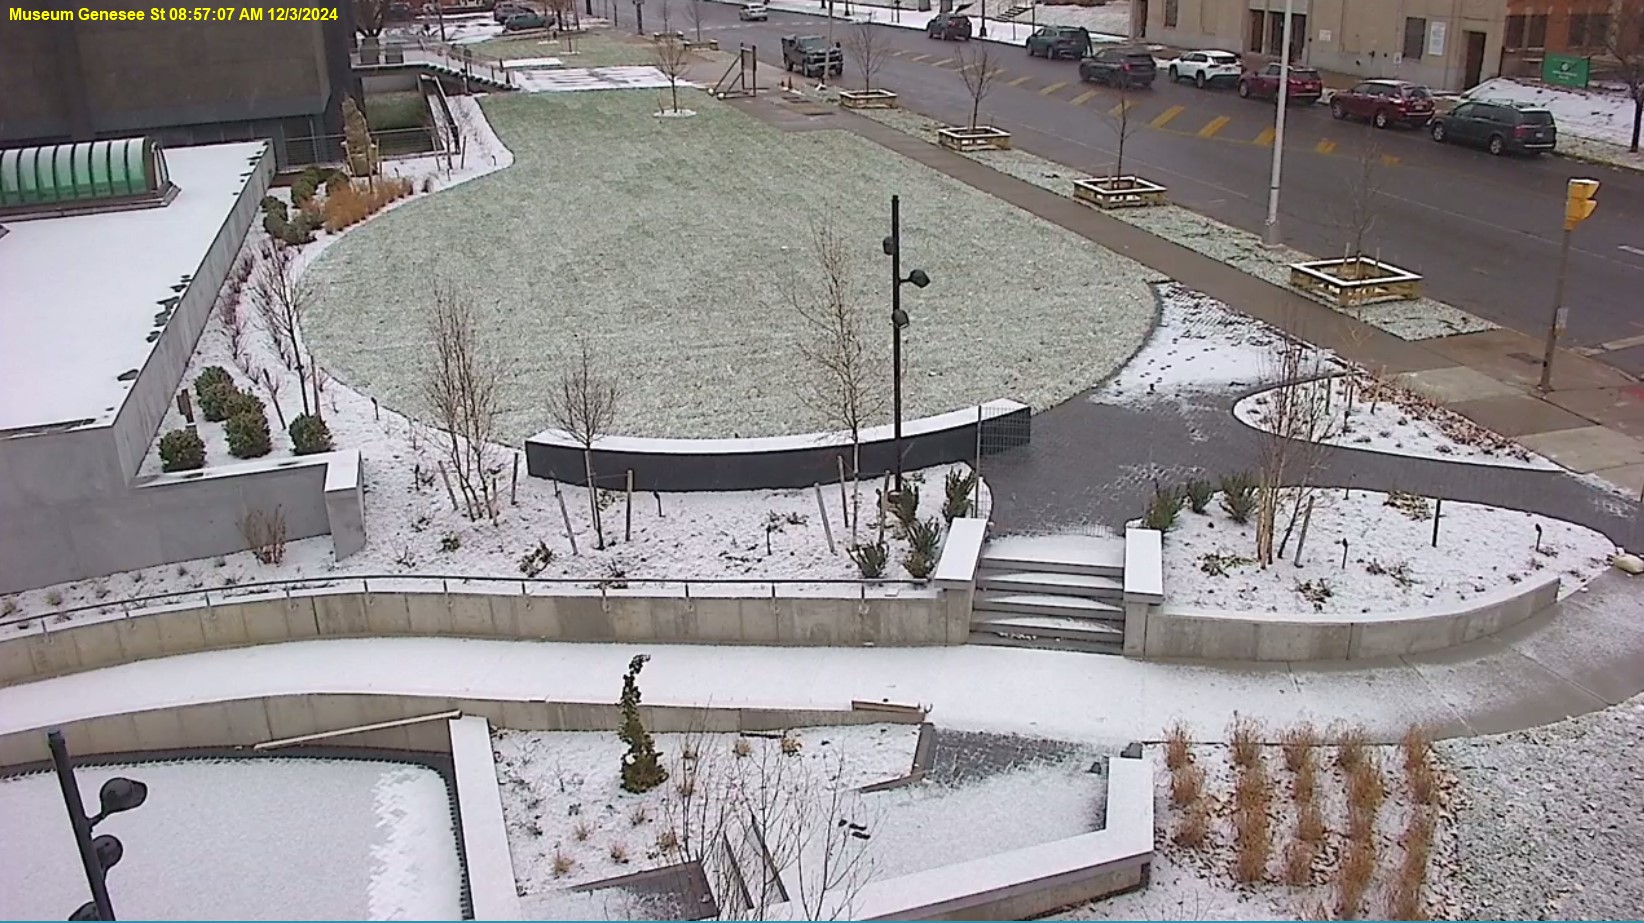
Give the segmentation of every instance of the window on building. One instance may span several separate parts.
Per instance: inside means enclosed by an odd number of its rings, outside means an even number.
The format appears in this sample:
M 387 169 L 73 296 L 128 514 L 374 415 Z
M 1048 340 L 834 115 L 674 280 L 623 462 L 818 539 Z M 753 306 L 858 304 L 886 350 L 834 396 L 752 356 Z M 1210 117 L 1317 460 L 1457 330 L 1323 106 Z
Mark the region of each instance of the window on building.
M 1254 53 L 1261 53 L 1264 49 L 1264 39 L 1266 23 L 1266 18 L 1262 9 L 1250 10 L 1247 50 Z
M 1603 47 L 1610 27 L 1610 19 L 1607 13 L 1588 13 L 1586 14 L 1571 14 L 1569 20 L 1568 47 L 1572 49 L 1585 49 Z
M 1545 48 L 1548 20 L 1548 14 L 1535 14 L 1529 16 L 1524 47 L 1531 48 Z
M 1164 26 L 1167 28 L 1175 28 L 1178 26 L 1179 14 L 1179 0 L 1165 0 L 1164 7 Z
M 1424 49 L 1427 31 L 1427 19 L 1418 17 L 1406 17 L 1402 57 L 1406 59 L 1418 59 L 1422 57 Z
M 1515 49 L 1524 47 L 1526 28 L 1526 16 L 1522 14 L 1515 14 L 1507 17 L 1505 26 L 1504 47 L 1510 49 Z

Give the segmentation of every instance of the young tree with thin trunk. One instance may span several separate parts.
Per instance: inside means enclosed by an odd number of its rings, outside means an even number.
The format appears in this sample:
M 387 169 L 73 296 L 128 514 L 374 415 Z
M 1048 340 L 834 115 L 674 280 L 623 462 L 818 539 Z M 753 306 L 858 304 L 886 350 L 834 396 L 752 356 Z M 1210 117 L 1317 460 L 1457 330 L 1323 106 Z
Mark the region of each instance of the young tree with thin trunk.
M 702 43 L 702 30 L 704 18 L 704 0 L 688 0 L 687 14 L 694 30 L 694 38 L 698 44 Z
M 592 450 L 596 441 L 613 428 L 621 402 L 621 390 L 616 381 L 601 371 L 594 355 L 585 341 L 579 341 L 578 350 L 561 376 L 556 388 L 548 395 L 547 410 L 556 427 L 566 433 L 582 447 L 585 465 L 584 471 L 597 547 L 603 551 L 605 545 Z
M 1102 117 L 1113 130 L 1116 140 L 1116 158 L 1111 176 L 1115 179 L 1124 176 L 1124 158 L 1127 139 L 1143 125 L 1141 121 L 1132 119 L 1132 110 L 1136 107 L 1136 102 L 1131 95 L 1131 88 L 1122 83 L 1116 87 L 1120 101 L 1112 108 L 1101 112 Z
M 671 5 L 670 0 L 660 0 L 660 17 L 662 26 L 661 30 L 661 34 L 673 37 L 674 33 L 671 27 Z
M 1264 410 L 1258 489 L 1256 543 L 1257 562 L 1265 568 L 1282 555 L 1288 537 L 1316 491 L 1315 479 L 1325 457 L 1325 442 L 1339 433 L 1344 417 L 1343 408 L 1333 403 L 1331 381 L 1324 377 L 1324 357 L 1317 349 L 1287 336 L 1279 343 L 1267 376 L 1276 387 L 1267 392 L 1270 400 Z M 1280 518 L 1286 521 L 1280 538 Z
M 668 79 L 672 106 L 670 111 L 676 114 L 681 112 L 678 97 L 678 82 L 689 68 L 689 56 L 685 49 L 684 44 L 675 34 L 665 31 L 656 36 L 651 49 L 653 65 Z
M 1373 141 L 1365 145 L 1355 163 L 1348 185 L 1341 225 L 1347 236 L 1345 259 L 1356 261 L 1364 256 L 1366 238 L 1377 222 L 1380 204 L 1379 200 L 1385 181 L 1384 155 L 1380 144 Z
M 873 78 L 882 67 L 890 49 L 881 27 L 876 27 L 870 22 L 865 21 L 858 24 L 846 40 L 846 52 L 855 60 L 862 75 L 862 87 L 865 92 L 873 90 Z
M 304 316 L 313 296 L 312 286 L 304 280 L 296 263 L 296 248 L 277 239 L 269 239 L 263 244 L 257 269 L 251 281 L 251 298 L 272 338 L 282 362 L 297 375 L 304 415 L 310 412 L 309 385 L 309 370 L 305 369 L 301 330 Z M 317 407 L 318 396 L 313 400 Z
M 969 123 L 971 129 L 977 128 L 981 104 L 992 90 L 995 79 L 1002 72 L 995 59 L 991 42 L 977 40 L 960 47 L 957 57 L 959 64 L 958 72 L 972 101 Z
M 812 276 L 797 275 L 784 280 L 784 293 L 791 307 L 805 322 L 806 332 L 799 342 L 799 350 L 810 370 L 807 400 L 834 427 L 848 434 L 851 441 L 850 475 L 855 486 L 850 527 L 855 540 L 860 512 L 861 432 L 884 412 L 884 370 L 867 348 L 868 312 L 855 295 L 848 248 L 829 214 L 812 220 L 812 244 L 817 272 Z
M 497 456 L 498 421 L 504 397 L 506 364 L 481 337 L 480 321 L 471 305 L 453 284 L 436 283 L 433 292 L 433 304 L 426 321 L 429 343 L 424 360 L 423 397 L 441 433 L 442 449 L 463 509 L 470 520 L 497 519 L 501 499 L 493 478 L 501 466 Z
M 1606 42 L 1606 51 L 1618 62 L 1620 78 L 1627 87 L 1634 111 L 1629 151 L 1636 154 L 1640 151 L 1641 129 L 1644 125 L 1644 0 L 1618 0 L 1616 10 Z

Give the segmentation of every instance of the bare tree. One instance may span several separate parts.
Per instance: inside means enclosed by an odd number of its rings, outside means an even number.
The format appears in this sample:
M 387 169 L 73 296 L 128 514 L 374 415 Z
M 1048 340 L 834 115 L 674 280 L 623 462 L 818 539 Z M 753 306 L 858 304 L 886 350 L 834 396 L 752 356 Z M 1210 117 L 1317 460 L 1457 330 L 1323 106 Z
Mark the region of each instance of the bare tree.
M 474 521 L 499 515 L 501 498 L 492 479 L 500 468 L 495 445 L 507 366 L 481 338 L 480 323 L 470 303 L 463 298 L 453 284 L 436 283 L 433 294 L 433 307 L 426 321 L 430 343 L 425 361 L 424 398 L 443 434 L 442 448 L 467 516 Z
M 1605 45 L 1606 51 L 1617 60 L 1620 77 L 1627 87 L 1634 110 L 1629 152 L 1639 153 L 1641 129 L 1644 125 L 1644 0 L 1618 0 Z
M 1365 145 L 1356 161 L 1349 182 L 1340 224 L 1347 236 L 1345 259 L 1356 261 L 1364 255 L 1365 240 L 1378 219 L 1380 197 L 1385 181 L 1385 167 L 1381 145 L 1373 140 Z
M 568 28 L 567 22 L 575 7 L 575 0 L 546 0 L 546 6 L 554 21 L 554 28 L 562 31 Z
M 616 381 L 601 372 L 594 355 L 585 341 L 579 341 L 578 351 L 547 400 L 548 413 L 555 426 L 571 436 L 583 449 L 586 484 L 589 492 L 590 510 L 595 529 L 597 548 L 605 548 L 592 451 L 596 439 L 610 432 L 615 422 L 621 402 L 621 391 Z
M 867 20 L 857 25 L 853 31 L 846 39 L 846 51 L 856 62 L 862 74 L 863 91 L 873 90 L 873 79 L 881 68 L 889 54 L 890 50 L 881 27 L 877 27 Z
M 1324 354 L 1301 341 L 1285 336 L 1274 355 L 1268 377 L 1277 387 L 1268 392 L 1269 400 L 1264 412 L 1257 507 L 1256 552 L 1258 563 L 1267 568 L 1283 551 L 1285 540 L 1278 540 L 1280 518 L 1285 516 L 1284 537 L 1286 541 L 1316 490 L 1314 481 L 1325 456 L 1325 443 L 1339 433 L 1345 415 L 1333 401 L 1333 384 L 1325 376 Z
M 799 350 L 812 372 L 806 395 L 811 406 L 825 416 L 831 426 L 847 433 L 851 440 L 850 474 L 855 485 L 850 524 L 854 541 L 860 512 L 861 431 L 884 411 L 883 376 L 867 347 L 868 312 L 853 294 L 851 265 L 847 246 L 829 214 L 812 220 L 811 235 L 817 274 L 809 278 L 797 275 L 784 280 L 783 290 L 790 305 L 806 324 L 807 333 L 799 342 Z
M 687 14 L 694 29 L 695 42 L 702 43 L 702 28 L 704 17 L 704 0 L 688 0 Z
M 1127 139 L 1142 126 L 1142 122 L 1132 120 L 1132 111 L 1135 107 L 1135 101 L 1131 96 L 1131 88 L 1127 85 L 1121 82 L 1116 88 L 1119 95 L 1119 103 L 1109 110 L 1102 111 L 1102 117 L 1113 130 L 1116 140 L 1116 158 L 1112 175 L 1116 179 L 1124 175 L 1124 157 Z
M 993 88 L 994 81 L 1002 71 L 997 65 L 991 43 L 984 40 L 978 40 L 961 47 L 958 53 L 959 67 L 958 71 L 966 89 L 972 100 L 969 128 L 977 128 L 981 104 Z
M 307 371 L 304 366 L 301 328 L 304 316 L 313 296 L 312 286 L 304 280 L 296 263 L 296 248 L 276 239 L 268 239 L 263 245 L 257 270 L 252 279 L 251 297 L 273 340 L 282 362 L 297 375 L 304 415 L 310 413 Z
M 678 82 L 687 70 L 689 65 L 689 56 L 682 41 L 674 34 L 665 30 L 656 35 L 652 48 L 652 57 L 654 65 L 669 81 L 672 106 L 670 111 L 677 114 L 681 112 L 678 97 Z
M 671 5 L 670 0 L 660 0 L 660 17 L 662 26 L 661 30 L 661 34 L 669 36 L 675 35 L 671 27 Z

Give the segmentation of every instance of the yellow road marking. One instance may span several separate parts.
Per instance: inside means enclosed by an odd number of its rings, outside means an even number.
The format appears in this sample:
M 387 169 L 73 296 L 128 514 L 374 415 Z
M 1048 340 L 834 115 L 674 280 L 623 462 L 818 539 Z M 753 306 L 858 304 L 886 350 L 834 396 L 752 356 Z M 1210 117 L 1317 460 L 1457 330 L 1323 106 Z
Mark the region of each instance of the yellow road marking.
M 1042 96 L 1048 96 L 1067 86 L 1067 81 L 1053 83 L 1043 88 L 1038 92 Z
M 1315 146 L 1316 153 L 1327 155 L 1333 152 L 1336 147 L 1336 142 L 1325 139 L 1318 142 Z
M 1072 99 L 1071 103 L 1076 106 L 1081 106 L 1090 99 L 1098 95 L 1098 90 L 1090 90 L 1082 93 Z
M 1208 123 L 1197 132 L 1198 137 L 1205 138 L 1212 138 L 1231 122 L 1231 118 L 1224 116 L 1218 116 Z
M 933 56 L 929 54 L 918 54 L 909 59 L 914 62 L 923 62 L 928 60 Z
M 1124 113 L 1133 108 L 1137 104 L 1132 100 L 1127 99 L 1122 101 L 1107 112 L 1111 116 L 1116 117 Z
M 946 58 L 933 62 L 932 66 L 939 67 L 944 67 L 952 63 L 956 59 L 950 58 Z
M 1177 105 L 1169 108 L 1153 119 L 1150 123 L 1151 127 L 1155 129 L 1161 129 L 1178 116 L 1184 111 L 1186 107 L 1181 105 Z
M 1273 128 L 1265 128 L 1256 138 L 1253 143 L 1258 146 L 1267 147 L 1273 145 L 1275 138 L 1275 132 Z
M 1384 166 L 1392 167 L 1398 165 L 1400 162 L 1400 158 L 1394 155 L 1382 155 L 1381 162 Z
M 1014 87 L 1018 87 L 1030 80 L 1031 76 L 1022 76 L 1009 81 L 1008 85 Z

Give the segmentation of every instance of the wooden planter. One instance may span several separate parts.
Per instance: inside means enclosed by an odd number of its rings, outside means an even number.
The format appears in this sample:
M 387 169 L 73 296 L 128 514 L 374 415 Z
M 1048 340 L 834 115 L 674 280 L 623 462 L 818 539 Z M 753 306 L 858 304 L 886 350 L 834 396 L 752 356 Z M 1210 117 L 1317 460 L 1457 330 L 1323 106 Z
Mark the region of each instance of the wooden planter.
M 858 91 L 845 90 L 840 92 L 840 105 L 845 108 L 858 109 L 884 109 L 897 107 L 897 94 L 888 90 L 878 89 Z
M 978 126 L 973 128 L 969 127 L 941 128 L 937 133 L 940 146 L 961 152 L 979 150 L 1001 150 L 1011 148 L 1011 134 L 1007 131 L 990 126 Z
M 1165 204 L 1167 189 L 1163 186 L 1133 175 L 1127 176 L 1103 177 L 1075 180 L 1073 184 L 1073 196 L 1076 200 L 1100 209 L 1108 209 L 1132 207 L 1145 207 Z
M 655 43 L 659 43 L 669 39 L 683 43 L 685 39 L 684 33 L 675 31 L 669 32 L 656 32 L 651 34 L 650 38 Z
M 688 40 L 684 42 L 684 50 L 688 51 L 705 50 L 717 51 L 719 46 L 717 40 L 713 39 L 705 39 L 701 41 L 696 41 Z
M 1422 276 L 1372 258 L 1360 256 L 1352 258 L 1321 260 L 1292 264 L 1290 268 L 1290 286 L 1319 297 L 1339 307 L 1351 307 L 1384 302 L 1419 299 Z

